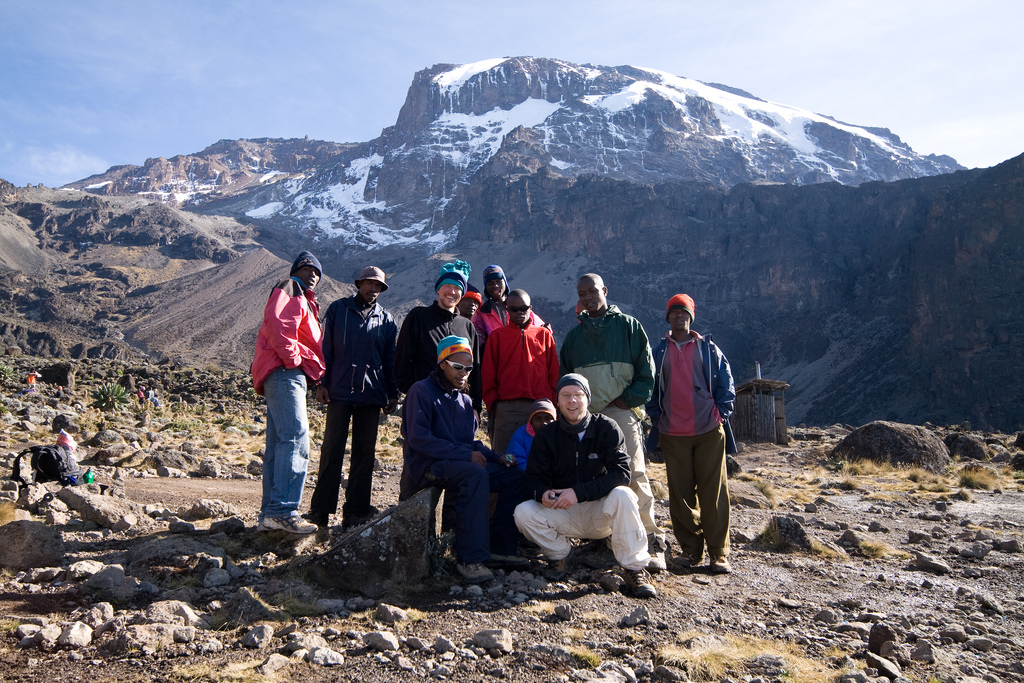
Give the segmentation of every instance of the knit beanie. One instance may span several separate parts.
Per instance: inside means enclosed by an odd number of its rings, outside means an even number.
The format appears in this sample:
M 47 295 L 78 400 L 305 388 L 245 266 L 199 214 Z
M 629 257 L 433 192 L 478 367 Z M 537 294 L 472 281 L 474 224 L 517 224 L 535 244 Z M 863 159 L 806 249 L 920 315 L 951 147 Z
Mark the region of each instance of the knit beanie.
M 302 251 L 293 263 L 289 276 L 293 275 L 300 269 L 305 266 L 311 266 L 317 271 L 318 276 L 322 278 L 322 268 L 320 263 L 316 257 L 309 251 Z
M 695 318 L 695 306 L 694 301 L 688 294 L 678 294 L 669 299 L 666 308 L 666 322 L 668 319 L 668 313 L 675 307 L 681 307 L 685 309 L 690 316 L 692 324 Z
M 440 270 L 438 279 L 435 284 L 435 292 L 439 290 L 444 284 L 452 284 L 460 288 L 464 294 L 468 288 L 468 278 L 471 271 L 471 266 L 466 262 L 461 260 L 457 260 L 453 263 L 447 263 L 442 266 Z
M 540 399 L 533 402 L 530 409 L 530 414 L 527 423 L 532 422 L 533 418 L 539 413 L 545 413 L 549 414 L 553 417 L 557 417 L 557 415 L 554 404 L 548 399 Z
M 444 338 L 438 343 L 437 350 L 437 363 L 439 364 L 452 355 L 458 353 L 466 353 L 472 356 L 472 348 L 468 339 L 461 337 L 452 335 Z
M 479 290 L 474 286 L 471 283 L 468 287 L 468 291 L 464 295 L 463 299 L 471 299 L 477 302 L 478 306 L 483 306 L 483 299 L 481 294 Z
M 591 392 L 589 382 L 585 376 L 575 373 L 568 373 L 560 378 L 556 387 L 556 396 L 561 389 L 567 386 L 574 385 L 580 387 L 586 395 L 589 403 L 591 399 Z
M 507 279 L 501 267 L 495 264 L 493 264 L 484 269 L 483 277 L 485 286 L 490 281 L 500 279 L 504 281 L 506 294 L 509 291 L 510 287 Z

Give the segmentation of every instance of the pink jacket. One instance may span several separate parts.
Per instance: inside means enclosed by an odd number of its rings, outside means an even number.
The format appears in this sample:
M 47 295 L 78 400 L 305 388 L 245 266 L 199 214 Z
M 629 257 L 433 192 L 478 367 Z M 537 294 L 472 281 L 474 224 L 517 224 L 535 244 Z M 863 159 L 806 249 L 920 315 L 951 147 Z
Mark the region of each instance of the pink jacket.
M 263 384 L 266 377 L 278 367 L 293 368 L 300 367 L 311 380 L 318 381 L 325 373 L 325 362 L 322 350 L 322 330 L 318 319 L 319 309 L 313 290 L 304 288 L 292 277 L 277 284 L 272 290 L 265 308 L 263 322 L 259 330 L 251 369 L 255 391 L 260 395 L 264 395 Z

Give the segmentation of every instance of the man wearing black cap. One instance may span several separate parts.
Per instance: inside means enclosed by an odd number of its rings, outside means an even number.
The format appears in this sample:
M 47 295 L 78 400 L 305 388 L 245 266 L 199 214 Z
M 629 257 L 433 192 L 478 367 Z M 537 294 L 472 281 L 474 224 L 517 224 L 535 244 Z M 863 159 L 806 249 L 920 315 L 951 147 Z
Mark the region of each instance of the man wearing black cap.
M 308 466 L 309 434 L 306 401 L 307 385 L 320 381 L 325 368 L 321 343 L 322 329 L 318 321 L 319 307 L 313 292 L 322 275 L 321 265 L 312 253 L 303 250 L 293 263 L 289 278 L 276 284 L 270 293 L 257 339 L 251 370 L 256 393 L 265 397 L 267 405 L 266 446 L 263 465 L 263 494 L 257 530 L 307 534 L 316 532 L 316 526 L 304 522 L 298 512 Z
M 565 576 L 572 553 L 571 538 L 610 539 L 610 545 L 628 586 L 635 597 L 647 598 L 657 596 L 656 589 L 647 570 L 651 557 L 648 551 L 647 535 L 639 512 L 637 495 L 629 488 L 630 462 L 625 450 L 623 434 L 614 421 L 603 415 L 590 413 L 590 384 L 584 376 L 571 372 L 560 379 L 557 386 L 557 420 L 538 429 L 527 462 L 527 492 L 531 499 L 516 507 L 514 517 L 517 526 L 526 537 L 539 545 L 550 562 L 545 577 L 558 581 Z
M 305 519 L 319 526 L 327 526 L 330 515 L 336 512 L 346 443 L 350 421 L 352 426 L 351 461 L 343 511 L 343 529 L 357 526 L 369 520 L 377 511 L 371 504 L 371 489 L 380 411 L 394 412 L 398 397 L 398 389 L 394 374 L 394 355 L 398 330 L 393 316 L 377 303 L 378 296 L 388 289 L 383 270 L 367 265 L 355 280 L 356 294 L 332 302 L 325 316 L 323 346 L 326 370 L 316 393 L 317 401 L 327 404 L 326 424 L 320 459 L 319 478 Z

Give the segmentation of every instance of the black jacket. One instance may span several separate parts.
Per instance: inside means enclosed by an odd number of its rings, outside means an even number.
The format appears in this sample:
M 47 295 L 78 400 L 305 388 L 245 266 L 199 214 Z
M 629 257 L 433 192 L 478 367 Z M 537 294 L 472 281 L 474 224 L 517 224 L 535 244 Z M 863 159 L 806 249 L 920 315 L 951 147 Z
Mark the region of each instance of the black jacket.
M 630 461 L 625 449 L 623 433 L 612 419 L 600 414 L 593 414 L 582 439 L 560 428 L 557 420 L 537 430 L 527 461 L 527 490 L 534 500 L 539 502 L 544 491 L 551 489 L 573 488 L 579 502 L 593 501 L 603 498 L 615 487 L 628 485 L 630 480 Z
M 440 307 L 435 300 L 430 306 L 422 306 L 411 309 L 402 324 L 398 337 L 395 353 L 395 375 L 399 390 L 407 394 L 414 383 L 427 378 L 437 367 L 437 344 L 447 336 L 454 335 L 467 338 L 473 350 L 473 370 L 469 379 L 469 392 L 475 410 L 480 411 L 482 403 L 482 390 L 480 372 L 480 354 L 476 329 L 470 320 L 461 316 L 457 312 L 451 313 Z

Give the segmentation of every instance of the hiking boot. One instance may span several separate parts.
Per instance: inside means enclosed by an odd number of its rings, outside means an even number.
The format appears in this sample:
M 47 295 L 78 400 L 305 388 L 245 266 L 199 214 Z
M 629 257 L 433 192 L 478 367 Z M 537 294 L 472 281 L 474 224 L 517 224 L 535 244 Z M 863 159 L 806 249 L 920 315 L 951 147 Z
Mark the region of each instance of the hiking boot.
M 653 573 L 663 571 L 667 569 L 666 556 L 667 545 L 664 540 L 652 533 L 647 535 L 648 549 L 651 559 L 647 566 L 648 570 Z
M 549 560 L 548 568 L 544 573 L 544 578 L 550 581 L 559 581 L 565 577 L 567 573 L 567 567 L 574 555 L 574 551 L 571 547 L 569 554 L 564 558 L 556 560 Z
M 690 555 L 682 554 L 684 555 L 679 555 L 674 558 L 674 564 L 678 567 L 688 569 L 697 569 L 703 561 L 703 554 L 697 555 Z
M 301 516 L 303 519 L 312 524 L 315 524 L 317 527 L 324 528 L 329 526 L 329 515 L 327 514 L 311 511 Z
M 456 569 L 466 582 L 474 584 L 484 582 L 494 578 L 494 574 L 486 567 L 480 563 L 472 563 L 470 564 L 456 563 Z
M 630 589 L 631 594 L 635 597 L 640 598 L 651 598 L 657 596 L 657 591 L 647 570 L 643 568 L 636 570 L 630 570 L 623 568 L 623 574 L 624 582 Z
M 715 556 L 711 558 L 710 567 L 711 572 L 717 574 L 727 574 L 732 572 L 732 568 L 726 556 Z
M 282 531 L 287 533 L 303 535 L 311 534 L 316 532 L 318 527 L 316 525 L 308 523 L 298 516 L 290 516 L 286 517 L 267 517 L 260 521 L 257 531 Z
M 362 513 L 355 513 L 343 512 L 342 530 L 346 530 L 361 526 L 369 522 L 379 514 L 379 509 L 371 505 L 370 509 Z

